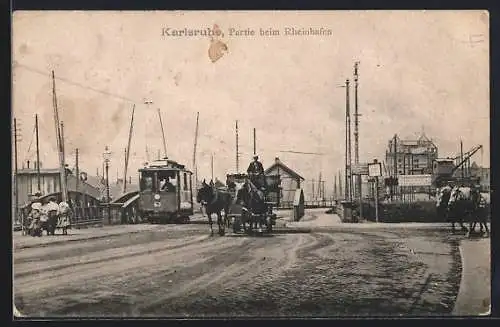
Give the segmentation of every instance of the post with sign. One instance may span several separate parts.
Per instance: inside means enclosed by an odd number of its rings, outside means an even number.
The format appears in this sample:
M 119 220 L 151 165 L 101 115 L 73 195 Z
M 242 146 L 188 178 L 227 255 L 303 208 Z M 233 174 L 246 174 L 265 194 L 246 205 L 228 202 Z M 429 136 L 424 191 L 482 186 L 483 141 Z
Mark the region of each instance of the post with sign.
M 357 176 L 357 177 L 360 182 L 363 175 L 368 175 L 368 164 L 366 163 L 359 163 L 353 166 L 353 175 Z M 362 191 L 361 187 L 359 187 L 357 195 L 358 195 L 359 209 L 359 220 L 363 220 L 363 216 L 362 205 L 363 207 L 362 198 Z
M 379 208 L 378 199 L 379 195 L 378 184 L 378 179 L 381 175 L 381 163 L 378 162 L 377 159 L 374 159 L 373 163 L 369 163 L 368 166 L 368 173 L 369 177 L 374 177 L 375 179 L 375 215 L 376 221 L 378 224 L 379 220 L 379 212 L 378 214 Z

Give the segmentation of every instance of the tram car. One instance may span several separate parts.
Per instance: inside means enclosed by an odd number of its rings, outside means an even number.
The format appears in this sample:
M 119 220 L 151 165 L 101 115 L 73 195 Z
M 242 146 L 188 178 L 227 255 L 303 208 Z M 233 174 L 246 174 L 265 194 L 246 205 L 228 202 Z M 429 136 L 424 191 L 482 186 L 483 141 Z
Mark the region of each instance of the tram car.
M 184 165 L 180 164 L 172 160 L 165 159 L 154 161 L 139 169 L 140 187 L 138 203 L 139 214 L 147 221 L 151 223 L 180 223 L 189 221 L 189 216 L 193 215 L 192 172 L 186 169 Z
M 267 187 L 265 193 L 265 202 L 268 209 L 262 214 L 254 214 L 252 208 L 244 208 L 241 204 L 234 201 L 230 209 L 230 213 L 228 216 L 231 220 L 234 234 L 243 231 L 247 233 L 255 232 L 254 222 L 262 221 L 265 227 L 267 232 L 272 232 L 272 228 L 276 223 L 276 215 L 273 211 L 273 207 L 278 207 L 281 191 L 280 179 L 279 175 L 271 175 L 266 177 L 266 183 Z M 245 174 L 228 174 L 226 177 L 226 184 L 230 193 L 232 194 L 234 200 L 237 196 L 237 185 L 243 185 L 249 178 L 249 176 Z

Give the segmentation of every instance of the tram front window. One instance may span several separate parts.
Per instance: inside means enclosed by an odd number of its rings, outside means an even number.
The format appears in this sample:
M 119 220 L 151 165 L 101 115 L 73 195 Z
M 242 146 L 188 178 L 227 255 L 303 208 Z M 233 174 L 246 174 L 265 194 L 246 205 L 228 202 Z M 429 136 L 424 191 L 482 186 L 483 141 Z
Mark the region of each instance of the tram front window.
M 177 178 L 176 171 L 163 171 L 165 172 L 160 172 L 159 171 L 158 176 L 160 191 L 169 192 L 176 192 L 177 182 Z
M 141 190 L 144 191 L 153 191 L 153 190 L 154 182 L 153 184 L 154 178 L 154 173 L 150 172 L 143 172 L 141 180 Z

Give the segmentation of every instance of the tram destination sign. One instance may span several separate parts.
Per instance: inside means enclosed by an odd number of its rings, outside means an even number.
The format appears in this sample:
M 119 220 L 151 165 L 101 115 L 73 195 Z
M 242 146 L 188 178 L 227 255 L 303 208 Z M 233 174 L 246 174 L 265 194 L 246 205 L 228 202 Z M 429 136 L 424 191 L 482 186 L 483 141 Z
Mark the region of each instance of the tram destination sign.
M 398 185 L 401 186 L 431 186 L 432 182 L 432 178 L 430 174 L 421 174 L 419 175 L 399 175 L 398 178 Z

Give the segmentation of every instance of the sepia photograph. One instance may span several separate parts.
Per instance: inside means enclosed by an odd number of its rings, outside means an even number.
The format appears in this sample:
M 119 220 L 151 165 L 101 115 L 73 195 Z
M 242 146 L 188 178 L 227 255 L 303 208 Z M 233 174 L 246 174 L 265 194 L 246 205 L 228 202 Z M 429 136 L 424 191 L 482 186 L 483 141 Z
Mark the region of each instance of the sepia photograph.
M 489 12 L 484 10 L 418 10 L 326 11 L 14 11 L 12 15 L 12 285 L 13 319 L 90 318 L 289 318 L 485 316 L 491 315 L 490 228 L 490 137 Z

